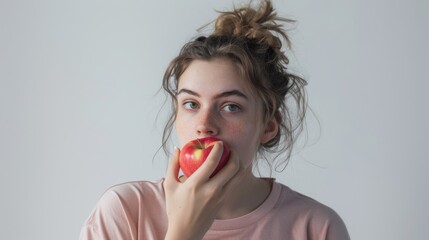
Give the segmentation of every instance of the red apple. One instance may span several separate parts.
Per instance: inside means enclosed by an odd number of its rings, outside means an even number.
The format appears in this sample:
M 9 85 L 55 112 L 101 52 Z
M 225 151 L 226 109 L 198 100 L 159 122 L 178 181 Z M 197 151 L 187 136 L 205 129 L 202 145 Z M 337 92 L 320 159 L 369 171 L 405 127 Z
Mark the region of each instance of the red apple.
M 221 140 L 213 137 L 205 137 L 207 138 L 196 139 L 189 142 L 183 146 L 179 158 L 179 164 L 182 171 L 186 177 L 191 176 L 204 162 L 208 156 L 214 146 L 214 143 Z M 230 155 L 230 151 L 226 144 L 223 144 L 223 152 L 218 165 L 210 177 L 212 177 L 222 169 L 226 164 L 228 160 Z

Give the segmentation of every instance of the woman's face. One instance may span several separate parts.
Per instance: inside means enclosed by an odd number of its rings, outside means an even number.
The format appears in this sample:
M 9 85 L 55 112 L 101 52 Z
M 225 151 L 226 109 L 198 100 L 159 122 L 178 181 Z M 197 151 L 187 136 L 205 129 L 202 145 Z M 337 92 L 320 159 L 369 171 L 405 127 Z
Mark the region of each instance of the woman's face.
M 265 125 L 262 120 L 261 107 L 260 101 L 250 90 L 249 83 L 239 74 L 237 64 L 228 59 L 219 58 L 208 61 L 202 60 L 194 60 L 188 67 L 180 77 L 178 86 L 176 126 L 177 133 L 181 146 L 191 140 L 211 136 L 218 138 L 228 145 L 229 148 L 237 153 L 241 161 L 246 167 L 250 166 L 255 157 L 261 141 L 268 141 L 271 135 L 267 133 Z

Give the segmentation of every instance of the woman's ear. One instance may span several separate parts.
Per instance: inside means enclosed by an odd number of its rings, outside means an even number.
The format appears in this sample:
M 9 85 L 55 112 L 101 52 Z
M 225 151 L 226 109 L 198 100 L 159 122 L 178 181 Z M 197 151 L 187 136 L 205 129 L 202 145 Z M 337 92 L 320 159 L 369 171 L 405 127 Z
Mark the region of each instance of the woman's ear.
M 264 144 L 268 142 L 276 136 L 279 130 L 279 124 L 276 119 L 277 118 L 273 118 L 266 123 L 264 132 L 262 135 L 261 139 L 261 143 Z

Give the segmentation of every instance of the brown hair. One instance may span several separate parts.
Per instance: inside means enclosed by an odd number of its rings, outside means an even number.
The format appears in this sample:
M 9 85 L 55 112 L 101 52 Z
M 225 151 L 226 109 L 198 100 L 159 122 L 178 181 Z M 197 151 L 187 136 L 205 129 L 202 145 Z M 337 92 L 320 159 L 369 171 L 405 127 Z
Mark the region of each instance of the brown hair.
M 279 130 L 274 138 L 260 146 L 259 153 L 270 152 L 279 154 L 285 154 L 285 158 L 280 163 L 286 163 L 290 157 L 293 145 L 297 135 L 302 129 L 307 104 L 305 89 L 306 81 L 300 77 L 289 72 L 287 68 L 289 60 L 282 50 L 282 38 L 290 48 L 290 40 L 282 26 L 279 22 L 289 23 L 294 21 L 289 19 L 278 17 L 273 8 L 270 0 L 264 0 L 257 8 L 253 8 L 251 4 L 228 12 L 221 12 L 216 20 L 214 32 L 208 36 L 200 36 L 184 45 L 177 57 L 173 59 L 166 70 L 163 80 L 163 88 L 172 97 L 172 113 L 165 127 L 162 141 L 165 150 L 176 116 L 177 103 L 176 92 L 180 76 L 194 60 L 209 60 L 215 58 L 227 58 L 239 64 L 241 73 L 250 83 L 254 91 L 262 101 L 264 123 L 274 118 L 279 124 Z M 272 166 L 272 162 L 268 161 L 268 165 Z

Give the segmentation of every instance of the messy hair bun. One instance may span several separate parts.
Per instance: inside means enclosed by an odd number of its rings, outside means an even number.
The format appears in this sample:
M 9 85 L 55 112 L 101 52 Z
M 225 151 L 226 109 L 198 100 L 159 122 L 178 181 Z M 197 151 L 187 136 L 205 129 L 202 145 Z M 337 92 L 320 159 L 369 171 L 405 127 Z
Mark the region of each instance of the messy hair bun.
M 242 7 L 229 12 L 220 12 L 220 14 L 216 20 L 214 32 L 211 34 L 214 36 L 229 36 L 239 38 L 247 38 L 263 46 L 270 46 L 275 52 L 277 57 L 288 63 L 288 60 L 285 54 L 281 51 L 282 43 L 279 38 L 279 36 L 283 38 L 288 46 L 290 48 L 290 42 L 289 38 L 282 28 L 282 25 L 278 23 L 281 22 L 290 23 L 295 21 L 290 19 L 278 17 L 270 1 L 266 1 L 261 5 L 260 9 L 254 9 L 250 7 Z
M 263 111 L 263 121 L 267 122 L 273 119 L 277 121 L 280 127 L 275 137 L 260 146 L 259 153 L 263 155 L 267 152 L 276 153 L 284 156 L 276 166 L 272 161 L 268 161 L 269 165 L 279 167 L 288 162 L 297 135 L 301 132 L 306 109 L 306 96 L 304 87 L 307 82 L 300 77 L 289 72 L 287 68 L 289 61 L 282 48 L 282 40 L 290 48 L 290 40 L 280 23 L 292 23 L 292 20 L 278 17 L 274 10 L 270 0 L 263 0 L 260 5 L 255 8 L 250 5 L 225 12 L 221 12 L 216 20 L 213 33 L 207 36 L 200 36 L 184 45 L 179 54 L 169 65 L 164 75 L 163 82 L 163 87 L 173 100 L 173 112 L 164 130 L 163 143 L 164 149 L 171 132 L 172 127 L 175 121 L 177 105 L 176 92 L 180 77 L 193 60 L 209 60 L 215 58 L 226 58 L 238 63 L 239 69 L 244 78 L 248 80 L 253 90 L 261 100 Z M 273 161 L 279 158 L 275 157 Z

